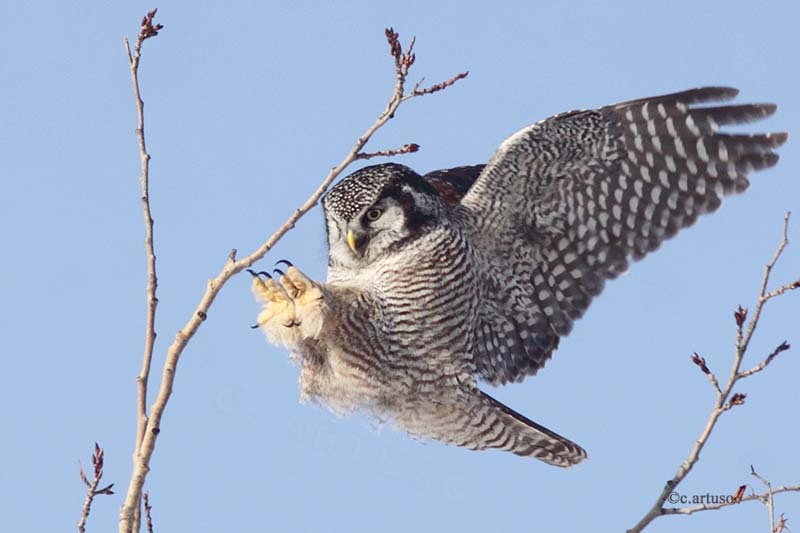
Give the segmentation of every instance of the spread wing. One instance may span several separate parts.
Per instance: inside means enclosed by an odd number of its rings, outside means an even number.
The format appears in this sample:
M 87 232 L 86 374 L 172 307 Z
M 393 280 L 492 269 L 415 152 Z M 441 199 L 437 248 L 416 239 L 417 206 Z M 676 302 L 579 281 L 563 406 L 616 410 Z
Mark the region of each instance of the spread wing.
M 541 368 L 565 335 L 609 280 L 626 270 L 631 260 L 642 258 L 680 230 L 694 223 L 699 215 L 717 210 L 724 195 L 743 192 L 748 186 L 748 173 L 775 165 L 779 157 L 772 150 L 787 140 L 786 133 L 744 135 L 719 133 L 719 125 L 746 123 L 771 115 L 777 107 L 771 103 L 697 108 L 694 104 L 733 99 L 739 91 L 731 88 L 707 87 L 662 96 L 626 102 L 594 110 L 566 112 L 526 128 L 505 140 L 454 212 L 485 267 L 481 324 L 477 332 L 477 374 L 494 384 L 520 380 Z

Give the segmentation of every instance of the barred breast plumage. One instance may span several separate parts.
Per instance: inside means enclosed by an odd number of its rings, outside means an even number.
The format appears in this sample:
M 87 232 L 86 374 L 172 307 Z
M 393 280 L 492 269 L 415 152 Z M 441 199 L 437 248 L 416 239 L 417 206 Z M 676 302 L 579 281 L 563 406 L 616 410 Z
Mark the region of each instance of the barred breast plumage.
M 336 185 L 323 200 L 329 248 L 328 283 L 313 282 L 292 266 L 276 280 L 256 277 L 253 288 L 265 305 L 258 322 L 269 338 L 290 348 L 300 363 L 303 397 L 321 402 L 340 414 L 360 408 L 392 421 L 413 435 L 478 450 L 493 448 L 534 457 L 558 466 L 569 466 L 586 458 L 584 449 L 494 400 L 477 387 L 477 378 L 496 384 L 519 380 L 539 370 L 606 283 L 704 213 L 716 210 L 725 195 L 746 190 L 748 173 L 775 165 L 778 157 L 772 150 L 786 141 L 786 134 L 721 134 L 718 127 L 760 119 L 776 111 L 772 103 L 698 108 L 694 104 L 733 98 L 735 89 L 710 87 L 607 106 L 596 110 L 567 112 L 531 126 L 505 140 L 489 164 L 438 171 L 423 177 L 403 165 L 387 164 L 363 168 Z

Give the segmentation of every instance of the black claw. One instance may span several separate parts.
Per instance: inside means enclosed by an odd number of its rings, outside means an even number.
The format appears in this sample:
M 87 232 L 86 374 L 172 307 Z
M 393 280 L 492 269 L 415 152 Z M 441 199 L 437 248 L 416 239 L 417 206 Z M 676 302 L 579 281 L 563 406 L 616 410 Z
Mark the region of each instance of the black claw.
M 273 273 L 277 273 L 280 276 L 285 276 L 285 273 L 279 269 L 277 269 L 277 268 L 273 270 Z
M 250 326 L 250 329 L 258 329 L 260 325 L 256 324 L 252 326 Z
M 284 259 L 277 261 L 275 265 L 276 267 L 282 263 L 286 265 L 288 267 L 286 268 L 293 267 L 293 264 L 289 261 Z
M 247 269 L 245 270 L 253 276 L 253 277 L 257 277 L 264 276 L 269 279 L 273 278 L 272 277 L 268 272 L 262 271 L 256 272 L 251 269 Z

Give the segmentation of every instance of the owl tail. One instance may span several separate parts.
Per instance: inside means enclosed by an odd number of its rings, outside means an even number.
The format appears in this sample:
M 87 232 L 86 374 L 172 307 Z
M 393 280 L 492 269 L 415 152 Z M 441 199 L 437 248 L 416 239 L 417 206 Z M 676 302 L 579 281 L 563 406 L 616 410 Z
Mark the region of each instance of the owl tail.
M 521 415 L 478 389 L 474 389 L 474 394 L 467 397 L 460 396 L 448 400 L 414 405 L 402 410 L 396 417 L 398 424 L 414 436 L 436 440 L 474 450 L 498 449 L 526 457 L 533 457 L 555 466 L 564 467 L 575 465 L 587 457 L 585 450 L 578 445 Z
M 536 458 L 554 466 L 567 467 L 577 464 L 586 459 L 587 453 L 582 447 L 527 418 L 501 403 L 482 391 L 479 390 L 477 419 L 474 424 L 474 441 L 466 446 L 477 450 L 493 448 L 512 452 L 517 455 Z

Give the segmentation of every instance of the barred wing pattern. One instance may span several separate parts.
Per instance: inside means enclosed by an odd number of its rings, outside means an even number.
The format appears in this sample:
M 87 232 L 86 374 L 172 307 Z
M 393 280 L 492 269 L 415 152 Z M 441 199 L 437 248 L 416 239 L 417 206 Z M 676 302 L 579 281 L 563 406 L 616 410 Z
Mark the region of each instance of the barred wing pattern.
M 745 135 L 718 133 L 720 125 L 745 123 L 771 115 L 777 107 L 771 103 L 697 108 L 693 104 L 728 100 L 738 95 L 736 88 L 706 87 L 663 96 L 630 101 L 593 110 L 563 113 L 522 130 L 505 141 L 454 212 L 486 268 L 481 323 L 477 332 L 476 371 L 491 384 L 519 381 L 541 369 L 563 337 L 601 291 L 605 282 L 626 270 L 630 260 L 642 258 L 681 229 L 694 223 L 699 215 L 716 210 L 725 195 L 746 190 L 748 173 L 775 165 L 779 157 L 772 150 L 787 140 L 786 133 Z

